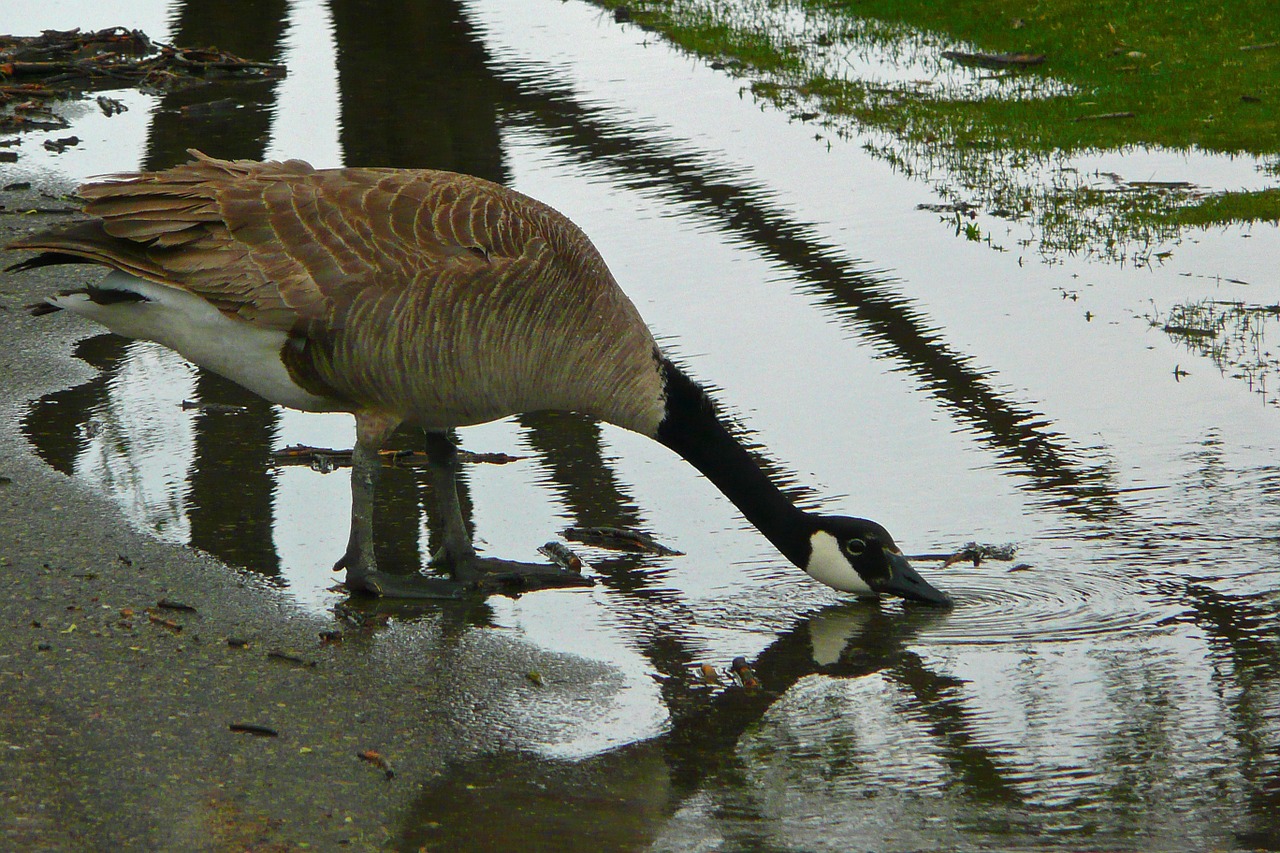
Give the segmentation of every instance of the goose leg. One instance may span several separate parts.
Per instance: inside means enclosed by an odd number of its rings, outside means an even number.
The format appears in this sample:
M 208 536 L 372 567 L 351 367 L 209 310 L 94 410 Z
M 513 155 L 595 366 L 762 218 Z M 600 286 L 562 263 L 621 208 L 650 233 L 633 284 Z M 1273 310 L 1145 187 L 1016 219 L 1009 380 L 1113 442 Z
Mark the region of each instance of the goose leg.
M 356 415 L 356 442 L 353 449 L 351 481 L 352 495 L 351 524 L 347 550 L 334 566 L 334 570 L 346 569 L 346 585 L 349 590 L 388 597 L 415 598 L 456 598 L 460 591 L 455 583 L 442 579 L 425 577 L 419 574 L 407 575 L 394 575 L 378 571 L 375 556 L 373 534 L 374 500 L 382 465 L 379 452 L 384 443 L 399 424 L 398 420 L 385 415 L 361 412 Z
M 463 517 L 457 486 L 457 476 L 461 468 L 455 444 L 445 433 L 428 431 L 426 435 L 426 452 L 429 465 L 434 517 L 443 527 L 443 545 L 432 558 L 432 565 L 451 570 L 475 561 L 477 556 Z
M 457 488 L 457 477 L 460 467 L 456 447 L 446 434 L 439 432 L 427 432 L 426 447 L 430 469 L 435 518 L 443 525 L 443 544 L 432 560 L 432 566 L 450 571 L 460 587 L 485 591 L 502 591 L 517 592 L 548 588 L 575 586 L 590 586 L 593 582 L 579 574 L 551 564 L 528 563 L 477 556 L 462 515 Z

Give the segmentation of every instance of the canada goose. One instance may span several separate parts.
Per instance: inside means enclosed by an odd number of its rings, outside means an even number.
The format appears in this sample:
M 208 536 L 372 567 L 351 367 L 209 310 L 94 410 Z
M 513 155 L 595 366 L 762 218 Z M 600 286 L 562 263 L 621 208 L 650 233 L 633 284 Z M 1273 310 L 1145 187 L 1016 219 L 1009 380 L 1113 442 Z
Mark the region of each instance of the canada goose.
M 352 517 L 348 548 L 338 563 L 351 590 L 407 597 L 451 596 L 483 579 L 519 579 L 529 588 L 572 582 L 563 570 L 478 557 L 463 524 L 456 494 L 456 454 L 444 431 L 538 409 L 576 411 L 651 437 L 674 450 L 709 478 L 787 558 L 823 584 L 865 596 L 889 593 L 939 606 L 951 601 L 916 574 L 884 527 L 866 519 L 812 514 L 795 507 L 724 427 L 705 391 L 666 358 L 590 240 L 562 214 L 524 195 L 475 177 L 438 171 L 362 168 L 316 170 L 304 162 L 222 161 L 191 151 L 195 161 L 163 171 L 119 175 L 80 187 L 90 219 L 14 241 L 7 248 L 42 252 L 10 270 L 66 263 L 103 264 L 111 272 L 86 288 L 52 297 L 36 313 L 71 310 L 127 337 L 154 340 L 274 402 L 302 410 L 353 413 L 357 429 L 352 472 Z M 373 494 L 381 465 L 377 450 L 402 422 L 426 431 L 437 512 L 443 515 L 444 547 L 433 564 L 451 571 L 454 580 L 378 572 L 372 541 Z

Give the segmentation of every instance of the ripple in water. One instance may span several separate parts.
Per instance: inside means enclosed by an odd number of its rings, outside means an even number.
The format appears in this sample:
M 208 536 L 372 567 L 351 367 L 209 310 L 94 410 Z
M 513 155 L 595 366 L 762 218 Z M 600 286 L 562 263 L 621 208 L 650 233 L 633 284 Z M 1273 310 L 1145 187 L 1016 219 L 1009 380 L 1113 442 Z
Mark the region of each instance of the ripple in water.
M 1011 640 L 1063 641 L 1157 629 L 1183 612 L 1177 605 L 1159 602 L 1144 594 L 1133 577 L 1094 569 L 1076 570 L 1069 573 L 1032 570 L 994 573 L 986 569 L 951 569 L 931 575 L 953 599 L 956 605 L 946 618 L 933 621 L 919 633 L 919 642 L 945 644 L 1005 643 Z

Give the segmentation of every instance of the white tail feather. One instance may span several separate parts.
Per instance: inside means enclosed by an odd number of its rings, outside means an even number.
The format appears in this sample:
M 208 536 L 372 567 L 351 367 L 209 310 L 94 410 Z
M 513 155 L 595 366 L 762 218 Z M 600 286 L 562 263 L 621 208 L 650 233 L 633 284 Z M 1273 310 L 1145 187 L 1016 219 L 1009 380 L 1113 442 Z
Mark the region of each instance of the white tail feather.
M 348 410 L 339 403 L 309 393 L 292 380 L 280 357 L 289 335 L 280 330 L 260 327 L 225 315 L 201 297 L 184 290 L 151 282 L 117 270 L 95 285 L 98 289 L 128 291 L 144 297 L 142 301 L 126 300 L 104 304 L 93 301 L 87 293 L 73 293 L 50 298 L 52 304 L 92 320 L 125 337 L 155 341 L 180 353 L 191 362 L 234 381 L 272 402 L 298 409 L 313 411 Z

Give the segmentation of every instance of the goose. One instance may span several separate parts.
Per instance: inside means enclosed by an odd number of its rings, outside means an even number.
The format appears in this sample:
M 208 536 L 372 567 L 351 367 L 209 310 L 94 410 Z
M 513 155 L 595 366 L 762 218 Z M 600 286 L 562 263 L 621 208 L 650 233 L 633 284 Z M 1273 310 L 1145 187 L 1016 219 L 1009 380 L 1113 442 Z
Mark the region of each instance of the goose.
M 255 162 L 219 160 L 192 149 L 192 160 L 167 170 L 116 174 L 79 187 L 88 219 L 17 239 L 5 248 L 39 253 L 9 267 L 12 272 L 61 263 L 106 266 L 108 273 L 85 287 L 47 298 L 33 313 L 72 312 L 129 338 L 155 341 L 276 404 L 310 412 L 350 412 L 355 418 L 350 535 L 338 564 L 351 592 L 410 598 L 455 597 L 490 583 L 512 583 L 527 590 L 575 582 L 566 569 L 478 556 L 463 521 L 456 490 L 458 456 L 448 431 L 527 412 L 555 410 L 582 413 L 654 439 L 683 457 L 715 485 L 783 556 L 822 584 L 865 598 L 885 594 L 943 607 L 952 602 L 915 571 L 884 527 L 868 519 L 810 513 L 792 503 L 730 432 L 707 392 L 667 357 L 587 236 L 564 215 L 538 201 L 490 181 L 452 172 L 382 168 L 317 169 L 300 160 Z M 403 423 L 423 429 L 443 546 L 430 562 L 441 573 L 401 575 L 379 570 L 373 549 L 373 510 L 383 442 Z

